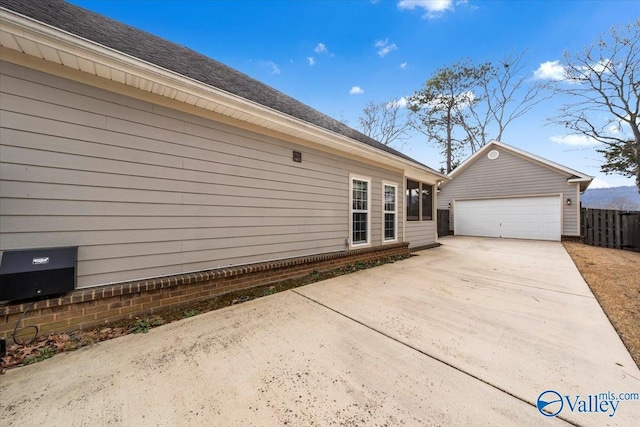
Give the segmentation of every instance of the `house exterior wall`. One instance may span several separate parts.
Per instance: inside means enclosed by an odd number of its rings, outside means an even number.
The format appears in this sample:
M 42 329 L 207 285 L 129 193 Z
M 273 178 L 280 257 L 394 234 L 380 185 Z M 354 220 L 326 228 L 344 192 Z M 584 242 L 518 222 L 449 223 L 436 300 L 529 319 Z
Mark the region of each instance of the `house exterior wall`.
M 306 282 L 311 275 L 343 268 L 353 270 L 361 268 L 361 264 L 377 264 L 382 260 L 395 260 L 405 258 L 409 252 L 407 243 L 397 243 L 345 252 L 340 252 L 225 268 L 112 285 L 75 290 L 60 297 L 30 301 L 17 301 L 7 304 L 0 304 L 0 338 L 7 338 L 12 335 L 17 322 L 21 321 L 23 326 L 36 326 L 40 334 L 71 331 L 110 323 L 121 319 L 156 313 L 187 306 L 193 303 L 230 293 L 234 296 L 247 296 L 245 290 L 259 286 L 274 285 L 277 290 L 279 286 L 287 286 L 285 282 L 304 278 Z
M 436 232 L 437 228 L 436 221 L 435 219 L 431 221 L 406 221 L 406 239 L 409 243 L 409 248 L 412 249 L 419 247 L 432 245 L 436 240 Z
M 78 288 L 257 262 L 345 250 L 349 231 L 349 173 L 371 178 L 371 246 L 382 245 L 382 182 L 398 184 L 398 242 L 403 240 L 404 186 L 402 173 L 292 143 L 2 61 L 0 87 L 2 101 L 0 119 L 0 250 L 78 245 Z M 292 149 L 302 153 L 302 163 L 292 162 Z
M 579 225 L 579 184 L 567 184 L 568 176 L 559 173 L 549 168 L 523 158 L 499 147 L 494 148 L 500 153 L 498 158 L 494 160 L 488 159 L 486 155 L 479 157 L 470 165 L 443 186 L 437 200 L 438 209 L 449 209 L 447 204 L 452 203 L 450 210 L 450 229 L 453 230 L 455 212 L 453 206 L 453 200 L 517 196 L 561 194 L 561 200 L 572 199 L 572 205 L 562 204 L 562 235 L 575 236 L 580 234 Z

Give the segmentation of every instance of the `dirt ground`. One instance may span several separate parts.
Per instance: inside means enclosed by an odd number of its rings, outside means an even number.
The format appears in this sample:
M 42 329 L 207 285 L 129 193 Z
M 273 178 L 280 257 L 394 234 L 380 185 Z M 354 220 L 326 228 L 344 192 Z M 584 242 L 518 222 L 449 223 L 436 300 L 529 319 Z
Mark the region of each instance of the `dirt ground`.
M 615 249 L 596 247 L 574 242 L 564 242 L 565 247 L 588 285 L 629 351 L 636 364 L 640 367 L 640 253 Z

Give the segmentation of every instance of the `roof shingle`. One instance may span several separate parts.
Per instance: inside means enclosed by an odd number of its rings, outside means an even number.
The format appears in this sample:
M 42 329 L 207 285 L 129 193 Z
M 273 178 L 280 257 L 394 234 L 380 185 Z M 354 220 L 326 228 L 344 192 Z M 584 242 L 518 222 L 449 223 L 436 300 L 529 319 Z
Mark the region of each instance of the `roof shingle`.
M 0 6 L 33 19 L 177 73 L 310 123 L 407 160 L 435 172 L 423 164 L 306 105 L 299 101 L 230 67 L 190 49 L 61 0 L 0 0 Z

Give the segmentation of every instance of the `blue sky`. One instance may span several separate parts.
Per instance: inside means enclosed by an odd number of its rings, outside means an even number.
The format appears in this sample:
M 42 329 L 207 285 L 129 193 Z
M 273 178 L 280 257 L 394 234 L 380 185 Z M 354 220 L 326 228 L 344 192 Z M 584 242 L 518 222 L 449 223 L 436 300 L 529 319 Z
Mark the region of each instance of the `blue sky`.
M 564 51 L 579 51 L 613 26 L 625 24 L 640 15 L 640 1 L 575 1 L 457 0 L 411 1 L 403 0 L 317 1 L 273 0 L 251 1 L 94 1 L 72 0 L 73 3 L 191 48 L 241 71 L 331 116 L 348 120 L 350 126 L 357 128 L 358 118 L 367 101 L 379 102 L 409 96 L 419 89 L 435 70 L 466 57 L 476 61 L 497 60 L 509 53 L 526 50 L 527 74 L 533 79 L 542 64 L 561 59 Z M 564 129 L 546 125 L 546 118 L 553 116 L 562 99 L 554 98 L 539 105 L 527 115 L 510 125 L 502 138 L 504 142 L 596 177 L 592 187 L 634 185 L 633 181 L 617 175 L 604 175 L 598 170 L 602 159 L 593 146 L 554 142 L 564 133 Z M 443 158 L 420 134 L 415 134 L 403 147 L 396 147 L 414 158 L 438 169 Z

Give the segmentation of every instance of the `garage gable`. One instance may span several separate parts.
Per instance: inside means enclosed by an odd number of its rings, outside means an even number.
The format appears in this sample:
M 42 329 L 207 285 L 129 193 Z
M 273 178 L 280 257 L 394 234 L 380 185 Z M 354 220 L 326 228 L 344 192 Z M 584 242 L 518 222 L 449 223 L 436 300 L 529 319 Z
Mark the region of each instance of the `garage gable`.
M 457 187 L 465 187 L 468 194 L 470 189 L 474 189 L 480 197 L 540 194 L 548 194 L 551 187 L 562 192 L 567 190 L 567 181 L 571 176 L 515 154 L 507 149 L 497 147 L 487 151 L 485 155 L 477 157 L 474 162 L 470 164 L 458 173 L 453 180 L 442 187 L 443 191 L 449 191 Z M 492 153 L 492 157 L 498 156 L 492 159 L 487 154 Z
M 521 203 L 517 199 L 536 197 L 551 197 L 559 203 L 558 218 L 553 220 L 554 224 L 558 221 L 561 227 L 560 235 L 579 235 L 579 200 L 580 194 L 590 182 L 592 178 L 582 173 L 531 154 L 497 141 L 492 141 L 464 162 L 449 175 L 453 179 L 443 185 L 438 196 L 438 208 L 451 210 L 450 223 L 457 235 L 455 211 L 457 202 L 468 200 L 513 199 L 514 203 Z M 524 206 L 531 206 L 530 199 L 523 201 Z M 525 237 L 528 232 L 519 233 Z M 557 236 L 554 231 L 554 241 Z M 525 209 L 519 205 L 520 210 Z

